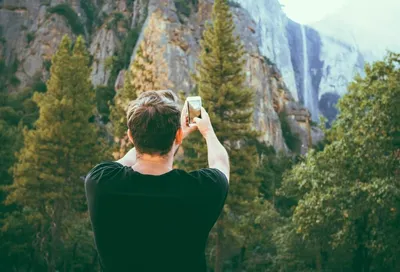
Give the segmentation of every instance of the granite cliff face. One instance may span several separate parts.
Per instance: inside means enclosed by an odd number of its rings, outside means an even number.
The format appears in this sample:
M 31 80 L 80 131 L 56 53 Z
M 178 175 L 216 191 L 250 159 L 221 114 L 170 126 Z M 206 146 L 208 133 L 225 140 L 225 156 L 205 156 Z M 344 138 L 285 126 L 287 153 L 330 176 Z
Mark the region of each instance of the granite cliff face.
M 293 97 L 307 107 L 311 111 L 313 121 L 318 121 L 320 113 L 333 120 L 336 112 L 334 105 L 340 96 L 346 92 L 347 85 L 357 73 L 363 73 L 364 59 L 356 44 L 342 41 L 330 36 L 326 36 L 307 26 L 301 25 L 288 19 L 277 0 L 237 0 L 250 14 L 252 18 L 257 24 L 259 45 L 261 53 L 276 63 Z
M 176 91 L 182 90 L 187 94 L 195 87 L 190 75 L 195 71 L 195 67 L 200 48 L 199 43 L 204 25 L 210 17 L 213 0 L 199 0 L 196 8 L 187 16 L 180 13 L 173 0 L 137 0 L 133 2 L 126 0 L 99 0 L 89 1 L 98 12 L 97 16 L 101 17 L 91 32 L 87 26 L 92 15 L 82 5 L 82 1 L 72 0 L 56 0 L 46 1 L 42 0 L 18 1 L 0 0 L 0 24 L 4 42 L 0 49 L 1 56 L 8 64 L 18 60 L 19 64 L 17 75 L 21 82 L 20 88 L 28 86 L 38 77 L 44 79 L 48 78 L 47 64 L 65 33 L 75 37 L 76 34 L 66 16 L 48 11 L 61 3 L 68 4 L 76 13 L 80 22 L 85 26 L 84 31 L 90 52 L 93 56 L 92 73 L 93 86 L 114 85 L 110 60 L 120 51 L 129 30 L 143 25 L 136 47 L 145 38 L 149 45 L 148 50 L 156 58 L 165 62 L 169 82 Z M 270 7 L 263 1 L 255 0 L 255 8 L 243 2 L 241 7 L 232 7 L 237 28 L 237 33 L 242 39 L 247 51 L 246 64 L 247 83 L 255 91 L 254 127 L 263 133 L 260 139 L 280 150 L 288 150 L 283 137 L 279 114 L 285 112 L 293 131 L 298 133 L 303 143 L 302 151 L 306 150 L 311 135 L 314 143 L 322 138 L 322 134 L 318 129 L 311 127 L 308 121 L 308 110 L 295 101 L 303 99 L 303 92 L 297 90 L 302 76 L 302 70 L 297 69 L 305 63 L 294 58 L 298 39 L 291 40 L 289 34 L 290 23 L 277 5 L 277 0 L 268 0 Z M 305 34 L 309 39 L 309 52 L 314 52 L 313 35 L 311 30 L 306 30 Z M 119 75 L 115 81 L 116 91 L 120 89 L 124 71 L 118 71 Z M 314 80 L 310 72 L 309 81 L 304 86 L 313 86 Z M 309 67 L 315 64 L 313 57 L 308 56 Z M 134 60 L 136 49 L 134 47 L 130 61 Z M 268 12 L 276 13 L 277 17 L 270 17 Z M 264 16 L 270 20 L 265 25 Z M 310 94 L 308 99 L 314 99 L 314 94 Z M 263 12 L 258 16 L 255 10 Z M 276 29 L 269 28 L 275 25 Z

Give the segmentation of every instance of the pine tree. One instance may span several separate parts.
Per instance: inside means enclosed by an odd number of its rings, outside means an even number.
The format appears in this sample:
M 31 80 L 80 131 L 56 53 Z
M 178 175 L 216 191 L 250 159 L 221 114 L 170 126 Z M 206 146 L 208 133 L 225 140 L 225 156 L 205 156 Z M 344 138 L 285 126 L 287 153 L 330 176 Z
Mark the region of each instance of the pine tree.
M 252 130 L 253 100 L 252 90 L 245 87 L 244 60 L 245 51 L 238 37 L 234 33 L 235 27 L 232 15 L 226 0 L 216 0 L 213 7 L 212 18 L 213 23 L 206 26 L 201 44 L 202 49 L 195 79 L 198 85 L 199 93 L 203 100 L 204 106 L 209 114 L 218 137 L 227 149 L 230 157 L 231 167 L 231 181 L 230 190 L 226 205 L 222 214 L 216 225 L 215 272 L 221 271 L 223 264 L 223 248 L 233 241 L 229 246 L 246 247 L 247 235 L 253 219 L 252 214 L 257 213 L 262 203 L 256 200 L 258 196 L 258 189 L 260 182 L 255 175 L 255 169 L 257 165 L 256 147 L 250 144 L 257 134 Z M 184 164 L 194 167 L 204 167 L 206 158 L 206 146 L 190 139 L 184 144 L 185 158 Z M 248 229 L 242 228 L 247 225 Z
M 94 109 L 94 93 L 89 79 L 90 75 L 89 59 L 85 43 L 82 37 L 77 38 L 72 53 L 70 40 L 66 35 L 62 40 L 58 51 L 52 60 L 51 76 L 47 84 L 47 93 L 35 93 L 34 99 L 40 110 L 40 114 L 33 130 L 24 130 L 24 146 L 18 155 L 18 161 L 14 168 L 14 182 L 9 188 L 9 193 L 6 204 L 16 204 L 25 210 L 34 211 L 33 215 L 25 219 L 35 227 L 39 253 L 44 259 L 49 271 L 56 271 L 60 261 L 61 254 L 65 254 L 67 240 L 75 238 L 69 236 L 69 230 L 76 220 L 82 218 L 82 214 L 86 209 L 84 191 L 83 177 L 98 159 L 99 153 L 97 131 L 94 124 L 90 122 Z
M 124 87 L 116 96 L 114 100 L 114 105 L 111 111 L 111 118 L 114 130 L 114 135 L 116 139 L 118 150 L 114 155 L 114 157 L 119 158 L 125 154 L 129 146 L 129 142 L 126 133 L 127 127 L 126 112 L 129 102 L 134 100 L 143 92 L 151 90 L 158 90 L 167 89 L 172 86 L 169 81 L 165 62 L 161 59 L 155 59 L 153 53 L 155 52 L 154 45 L 145 37 L 139 46 L 134 61 L 129 69 L 125 73 Z

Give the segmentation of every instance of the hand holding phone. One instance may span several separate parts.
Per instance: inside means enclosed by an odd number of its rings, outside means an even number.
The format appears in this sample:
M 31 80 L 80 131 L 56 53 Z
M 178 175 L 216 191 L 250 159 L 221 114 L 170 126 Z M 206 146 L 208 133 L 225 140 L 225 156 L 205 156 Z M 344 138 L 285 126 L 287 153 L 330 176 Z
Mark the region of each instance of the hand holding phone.
M 195 125 L 198 129 L 199 131 L 205 139 L 210 136 L 215 136 L 214 130 L 212 126 L 210 118 L 208 114 L 204 108 L 202 106 L 201 108 L 201 118 L 195 117 L 194 120 Z
M 187 98 L 184 104 L 181 115 L 181 127 L 183 131 L 183 138 L 185 138 L 191 133 L 196 130 L 197 130 L 197 126 L 194 124 L 194 120 L 193 120 L 196 114 L 195 115 L 192 109 L 191 117 L 192 115 L 191 121 L 189 117 L 190 113 L 189 107 L 194 107 L 189 105 L 189 100 L 196 105 L 199 100 L 201 104 L 201 98 L 199 99 L 197 98 L 193 99 L 193 97 L 188 97 L 190 98 Z M 200 115 L 201 117 L 201 113 L 200 111 Z
M 195 124 L 194 119 L 195 118 L 201 118 L 202 101 L 200 96 L 194 96 L 192 97 L 188 97 L 187 100 L 187 104 L 188 120 L 189 126 L 193 126 Z

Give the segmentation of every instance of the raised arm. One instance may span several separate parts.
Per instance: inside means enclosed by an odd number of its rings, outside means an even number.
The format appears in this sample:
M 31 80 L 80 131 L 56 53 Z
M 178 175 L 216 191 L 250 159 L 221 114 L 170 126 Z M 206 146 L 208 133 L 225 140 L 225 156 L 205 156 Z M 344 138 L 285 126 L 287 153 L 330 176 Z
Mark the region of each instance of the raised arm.
M 201 116 L 203 118 L 194 118 L 194 122 L 195 122 L 200 132 L 203 136 L 207 142 L 208 156 L 208 162 L 210 168 L 215 168 L 219 170 L 224 173 L 229 181 L 230 174 L 230 170 L 229 157 L 227 152 L 224 146 L 220 142 L 217 137 L 213 129 L 208 113 L 202 107 Z
M 134 148 L 132 148 L 124 157 L 117 161 L 119 163 L 125 166 L 131 167 L 132 166 L 136 163 L 136 149 Z

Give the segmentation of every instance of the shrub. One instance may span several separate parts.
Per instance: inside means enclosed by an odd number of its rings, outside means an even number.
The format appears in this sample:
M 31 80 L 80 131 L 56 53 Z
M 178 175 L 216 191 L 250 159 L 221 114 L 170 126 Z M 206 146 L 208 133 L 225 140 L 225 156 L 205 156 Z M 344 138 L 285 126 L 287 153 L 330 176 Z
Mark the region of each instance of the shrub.
M 301 140 L 300 140 L 298 135 L 293 133 L 288 122 L 286 113 L 282 111 L 279 115 L 283 137 L 287 146 L 292 152 L 296 152 L 299 153 L 301 149 Z
M 4 37 L 3 28 L 0 24 L 0 42 L 1 44 L 5 44 L 6 42 L 5 38 Z
M 133 50 L 138 40 L 140 33 L 140 28 L 136 28 L 129 31 L 127 36 L 124 40 L 122 46 L 122 48 L 120 54 L 120 59 L 122 63 L 123 68 L 127 68 L 129 66 Z
M 125 27 L 128 27 L 126 20 L 123 14 L 119 12 L 117 12 L 113 14 L 113 18 L 107 24 L 107 29 L 116 29 L 120 21 L 124 21 L 126 22 Z
M 5 61 L 2 57 L 0 60 L 0 75 L 4 74 L 6 71 L 6 67 L 7 69 L 5 62 Z
M 114 65 L 117 61 L 118 63 L 118 58 L 115 56 L 110 56 L 106 58 L 105 61 L 104 65 L 106 70 L 112 70 L 115 65 Z
M 98 16 L 96 16 L 96 10 L 91 0 L 80 0 L 80 6 L 85 13 L 87 18 L 87 26 L 89 30 L 91 30 L 95 21 Z
M 51 60 L 44 60 L 43 63 L 43 65 L 46 71 L 50 71 L 51 65 L 52 65 Z
M 49 13 L 53 14 L 57 14 L 65 17 L 73 32 L 73 33 L 77 35 L 84 34 L 84 27 L 79 17 L 69 4 L 60 4 L 53 7 L 49 8 Z
M 9 80 L 11 86 L 15 87 L 19 85 L 21 83 L 18 77 L 14 75 L 13 74 L 10 78 L 10 82 Z
M 185 15 L 187 17 L 189 17 L 191 13 L 191 9 L 187 1 L 188 0 L 175 0 L 175 5 L 177 9 L 178 13 Z
M 32 91 L 34 92 L 38 92 L 43 93 L 47 91 L 47 87 L 46 83 L 41 80 L 39 77 L 32 85 Z
M 141 29 L 141 27 L 139 27 L 129 31 L 126 37 L 123 41 L 122 44 L 121 49 L 116 55 L 112 57 L 112 68 L 109 80 L 110 84 L 115 84 L 114 83 L 117 78 L 119 71 L 123 69 L 127 69 L 129 67 L 132 53 L 135 46 L 139 37 Z M 111 61 L 107 59 L 105 64 L 107 69 L 107 63 Z M 108 66 L 109 69 L 111 67 L 109 66 Z
M 28 32 L 26 35 L 28 45 L 29 44 L 34 40 L 35 36 L 36 35 L 32 32 Z

